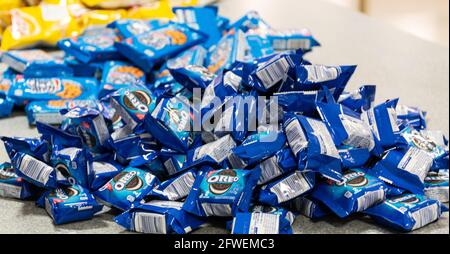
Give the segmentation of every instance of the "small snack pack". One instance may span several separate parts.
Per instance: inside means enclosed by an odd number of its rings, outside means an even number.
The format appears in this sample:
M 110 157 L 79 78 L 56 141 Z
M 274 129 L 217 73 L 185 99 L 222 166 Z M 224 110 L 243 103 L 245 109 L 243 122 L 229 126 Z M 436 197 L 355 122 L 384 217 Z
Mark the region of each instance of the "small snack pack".
M 91 160 L 91 157 L 87 150 L 85 149 L 74 147 L 63 148 L 56 145 L 54 145 L 52 149 L 52 154 L 50 159 L 50 163 L 66 180 L 66 185 L 79 185 L 85 188 L 89 188 L 88 179 L 88 168 L 89 160 Z
M 424 181 L 425 187 L 425 196 L 431 199 L 441 201 L 439 202 L 448 203 L 449 201 L 449 174 L 448 169 L 443 169 L 436 172 L 429 172 L 426 177 Z
M 191 190 L 196 177 L 196 173 L 192 170 L 188 170 L 177 175 L 168 180 L 163 182 L 155 187 L 150 193 L 149 196 L 156 197 L 162 200 L 176 201 L 181 200 L 188 196 Z
M 412 107 L 404 105 L 397 105 L 396 109 L 396 113 L 398 120 L 399 123 L 406 122 L 408 126 L 409 125 L 418 130 L 423 130 L 427 128 L 427 122 L 426 120 L 427 112 L 420 109 L 416 107 Z
M 4 143 L 5 149 L 11 161 L 17 152 L 19 152 L 31 155 L 39 160 L 47 162 L 50 156 L 50 147 L 48 142 L 42 139 L 38 138 L 29 138 L 7 137 L 2 137 L 0 138 Z
M 88 220 L 94 217 L 94 215 L 102 210 L 103 206 L 98 204 L 93 195 L 81 186 L 77 185 L 72 185 L 72 186 L 56 188 L 43 194 L 41 198 L 37 202 L 38 206 L 45 207 L 45 209 L 56 225 L 58 225 L 78 221 Z
M 166 170 L 167 174 L 170 176 L 174 175 L 184 170 L 186 165 L 187 155 L 184 153 L 179 152 L 171 149 L 166 148 L 162 148 L 159 153 L 159 156 L 163 165 Z
M 27 181 L 39 187 L 50 189 L 57 187 L 57 180 L 61 178 L 57 173 L 57 172 L 54 168 L 39 160 L 27 154 L 21 152 L 17 152 L 12 159 L 12 164 L 14 168 L 17 175 Z
M 14 169 L 10 163 L 0 163 L 0 197 L 10 198 L 23 199 L 27 199 L 33 195 L 33 191 L 31 185 L 22 178 L 16 174 Z
M 87 176 L 88 174 L 89 189 L 93 191 L 97 190 L 103 186 L 111 179 L 117 175 L 123 169 L 122 165 L 116 162 L 111 158 L 97 160 L 93 161 L 89 161 Z
M 93 193 L 102 203 L 112 206 L 121 210 L 127 210 L 138 205 L 141 200 L 159 183 L 159 180 L 152 174 L 137 168 L 127 167 L 114 177 L 102 187 Z
M 202 218 L 188 213 L 182 209 L 183 203 L 174 201 L 165 201 L 154 200 L 147 202 L 143 202 L 138 206 L 129 210 L 114 218 L 116 222 L 127 230 L 141 233 L 152 234 L 187 234 L 205 224 L 205 220 Z
M 199 171 L 191 191 L 186 200 L 183 206 L 183 210 L 198 216 L 205 217 L 213 216 L 224 217 L 230 217 L 239 212 L 245 212 L 249 210 L 252 193 L 256 185 L 260 175 L 260 170 L 225 169 L 215 170 L 206 167 Z
M 109 28 L 114 29 L 115 32 L 122 40 L 128 38 L 145 33 L 160 27 L 168 23 L 169 21 L 165 19 L 153 19 L 149 20 L 129 19 L 119 19 L 121 20 L 116 20 L 106 26 Z
M 25 78 L 33 78 L 54 77 L 56 76 L 60 77 L 73 76 L 73 71 L 71 68 L 64 64 L 64 62 L 55 58 L 51 55 L 42 50 L 36 49 L 31 50 L 14 50 L 8 51 L 2 54 L 1 59 L 2 62 L 7 64 L 13 69 L 18 72 L 23 74 Z
M 309 196 L 300 196 L 290 201 L 287 206 L 292 211 L 297 212 L 300 214 L 313 220 L 317 220 L 322 218 L 330 214 L 331 212 L 327 207 L 315 199 Z
M 343 173 L 343 180 L 339 182 L 330 181 L 319 183 L 312 193 L 312 197 L 320 201 L 324 204 L 337 215 L 343 219 L 353 213 L 364 211 L 373 206 L 384 201 L 386 197 L 387 186 L 383 182 L 372 176 L 367 174 L 362 169 L 352 169 Z
M 257 185 L 262 185 L 267 183 L 276 178 L 284 174 L 295 170 L 298 166 L 297 161 L 290 148 L 283 148 L 282 150 L 278 151 L 275 155 L 264 160 L 255 167 L 261 170 L 261 175 Z
M 138 68 L 128 63 L 120 61 L 109 61 L 104 64 L 103 73 L 100 86 L 101 86 L 99 93 L 99 98 L 103 98 L 110 93 L 120 89 L 120 88 L 127 87 L 130 85 L 134 85 L 145 86 L 146 80 L 146 76 L 144 72 Z
M 294 215 L 290 212 L 282 208 L 262 206 L 256 206 L 251 209 L 251 212 L 241 213 L 237 213 L 233 220 L 232 224 L 231 233 L 234 234 L 292 234 L 292 230 L 291 226 L 294 220 Z
M 373 107 L 373 105 L 375 98 L 376 90 L 376 86 L 372 85 L 363 85 L 358 90 L 351 92 L 343 92 L 339 98 L 338 103 L 356 112 L 361 113 L 364 111 L 368 110 Z
M 191 91 L 195 88 L 199 88 L 204 89 L 213 81 L 216 76 L 214 73 L 212 73 L 206 68 L 202 66 L 189 65 L 184 67 L 175 69 L 169 68 L 170 73 L 176 82 L 180 84 Z
M 220 166 L 231 153 L 232 149 L 236 147 L 236 143 L 232 138 L 230 134 L 221 138 L 216 141 L 208 143 L 199 147 L 189 150 L 187 154 L 186 168 L 190 168 L 195 167 L 207 165 L 214 166 Z
M 404 194 L 402 195 L 393 197 L 388 199 L 382 203 L 366 210 L 364 213 L 368 215 L 380 224 L 402 231 L 412 231 L 423 227 L 439 219 L 443 212 L 448 212 L 448 208 L 442 205 L 439 201 L 435 200 L 429 199 L 424 196 L 416 194 Z

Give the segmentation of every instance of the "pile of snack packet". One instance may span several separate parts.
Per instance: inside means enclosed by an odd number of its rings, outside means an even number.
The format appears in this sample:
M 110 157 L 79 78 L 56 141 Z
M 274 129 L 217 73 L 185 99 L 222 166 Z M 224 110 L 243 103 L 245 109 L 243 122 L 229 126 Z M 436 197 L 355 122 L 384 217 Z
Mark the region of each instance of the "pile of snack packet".
M 374 105 L 376 87 L 368 84 L 352 92 L 343 91 L 357 66 L 327 66 L 310 63 L 303 56 L 319 44 L 306 29 L 278 30 L 270 26 L 255 12 L 250 12 L 234 23 L 219 15 L 215 6 L 200 7 L 174 7 L 174 19 L 118 19 L 105 26 L 90 28 L 79 35 L 59 40 L 56 45 L 64 52 L 49 53 L 38 49 L 4 51 L 3 55 L 1 111 L 3 116 L 8 115 L 13 107 L 24 106 L 31 125 L 35 125 L 40 134 L 38 138 L 1 137 L 11 161 L 0 166 L 0 195 L 21 199 L 37 199 L 37 206 L 45 208 L 56 224 L 87 220 L 110 209 L 121 212 L 113 219 L 127 230 L 146 233 L 189 233 L 213 220 L 220 221 L 233 234 L 289 234 L 296 216 L 302 215 L 317 221 L 327 216 L 347 217 L 357 213 L 370 216 L 376 223 L 402 231 L 412 231 L 436 221 L 447 208 L 441 203 L 448 202 L 448 173 L 449 161 L 448 142 L 442 132 L 426 130 L 425 111 L 398 104 L 398 98 Z

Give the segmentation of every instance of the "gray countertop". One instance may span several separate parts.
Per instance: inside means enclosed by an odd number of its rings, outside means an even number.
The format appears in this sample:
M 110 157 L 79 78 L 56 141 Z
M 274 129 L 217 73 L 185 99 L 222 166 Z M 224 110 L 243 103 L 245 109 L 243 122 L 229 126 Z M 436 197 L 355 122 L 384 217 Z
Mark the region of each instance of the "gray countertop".
M 449 49 L 420 39 L 364 15 L 318 0 L 223 0 L 219 4 L 221 14 L 235 20 L 250 10 L 257 10 L 265 20 L 275 28 L 310 28 L 315 36 L 324 45 L 307 56 L 311 62 L 334 65 L 358 64 L 358 69 L 349 83 L 348 89 L 356 89 L 362 84 L 377 84 L 377 101 L 400 97 L 400 103 L 420 107 L 428 112 L 429 128 L 443 131 L 448 136 L 449 128 Z M 107 213 L 88 221 L 59 226 L 55 226 L 45 211 L 34 206 L 33 202 L 0 199 L 0 233 L 120 233 L 125 232 L 112 221 L 113 214 Z M 373 223 L 369 218 L 360 215 L 356 215 L 343 221 L 333 217 L 315 223 L 300 215 L 294 224 L 294 232 L 299 233 L 393 233 Z M 25 115 L 20 112 L 15 112 L 12 118 L 0 119 L 0 135 L 32 137 L 37 135 L 36 129 L 29 128 Z M 449 225 L 448 212 L 442 219 L 414 233 L 449 233 Z M 197 233 L 225 233 L 220 224 L 216 223 L 195 232 Z M 0 162 L 8 160 L 4 148 L 0 145 Z

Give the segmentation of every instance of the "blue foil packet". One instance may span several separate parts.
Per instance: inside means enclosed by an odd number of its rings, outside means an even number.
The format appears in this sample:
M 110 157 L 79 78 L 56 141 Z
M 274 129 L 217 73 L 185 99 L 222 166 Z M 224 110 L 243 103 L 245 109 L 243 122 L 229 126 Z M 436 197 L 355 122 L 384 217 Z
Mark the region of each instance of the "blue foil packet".
M 294 112 L 299 113 L 306 116 L 313 117 L 317 116 L 318 114 L 316 106 L 316 102 L 321 102 L 326 100 L 325 92 L 321 90 L 315 91 L 299 91 L 285 92 L 275 93 L 272 95 L 277 97 L 279 106 L 286 112 Z
M 261 203 L 274 206 L 282 205 L 291 200 L 307 193 L 311 191 L 315 184 L 315 178 L 314 173 L 309 172 L 305 172 L 295 171 L 280 178 L 266 185 L 262 186 L 257 200 Z
M 116 20 L 106 26 L 109 28 L 114 29 L 114 31 L 122 40 L 128 38 L 145 33 L 149 32 L 162 26 L 168 23 L 169 21 L 165 19 L 137 20 L 139 19 L 119 19 L 121 20 Z
M 248 43 L 251 52 L 250 53 L 252 57 L 256 59 L 259 58 L 274 54 L 275 52 L 274 48 L 273 48 L 270 40 L 261 36 L 253 34 L 246 34 L 247 43 Z
M 361 113 L 364 111 L 368 110 L 374 106 L 373 104 L 375 99 L 376 91 L 376 86 L 372 85 L 363 85 L 358 90 L 351 92 L 343 92 L 339 98 L 338 103 L 343 105 L 352 110 L 356 112 Z
M 236 148 L 236 143 L 230 135 L 228 135 L 221 138 L 216 141 L 205 144 L 194 149 L 190 149 L 187 154 L 187 160 L 185 164 L 185 169 L 195 167 L 203 166 L 207 165 L 212 166 L 220 166 L 227 158 L 232 152 L 232 149 Z
M 183 86 L 191 91 L 195 88 L 205 89 L 217 76 L 213 73 L 209 72 L 209 70 L 202 66 L 189 65 L 181 68 L 172 69 L 174 68 L 169 68 L 170 73 L 174 80 Z
M 73 70 L 73 75 L 76 77 L 101 77 L 101 74 L 103 66 L 103 62 L 99 62 L 83 63 L 79 61 L 74 57 L 70 55 L 66 55 L 64 58 L 64 63 L 68 66 Z
M 63 78 L 24 78 L 18 74 L 11 88 L 10 88 L 8 96 L 14 100 L 16 104 L 25 104 L 31 101 L 57 100 L 80 99 L 96 99 L 98 90 L 97 80 L 93 78 L 75 78 L 71 77 Z
M 208 48 L 216 44 L 221 38 L 221 32 L 219 28 L 216 23 L 218 17 L 217 13 L 219 9 L 215 6 L 206 6 L 204 7 L 177 7 L 173 8 L 173 12 L 175 13 L 178 23 L 184 24 L 190 27 L 203 33 L 208 35 L 208 39 L 202 44 L 207 48 Z
M 48 142 L 48 143 L 61 148 L 73 147 L 77 147 L 79 148 L 83 147 L 82 138 L 77 135 L 73 135 L 58 128 L 54 127 L 50 125 L 39 122 L 37 122 L 36 127 L 38 131 L 42 136 L 41 137 L 42 140 Z M 48 159 L 43 161 L 50 161 Z
M 261 170 L 261 175 L 258 181 L 258 185 L 263 185 L 280 176 L 293 171 L 298 168 L 297 161 L 290 148 L 283 148 L 282 150 L 278 151 L 275 155 L 264 160 L 257 164 L 255 168 L 257 170 Z
M 47 140 L 36 138 L 30 138 L 8 137 L 1 137 L 1 139 L 4 143 L 4 147 L 11 161 L 17 152 L 28 154 L 36 158 L 41 161 L 48 162 L 50 157 L 50 146 Z
M 120 42 L 116 42 L 115 46 L 120 53 L 145 72 L 149 72 L 153 69 L 154 65 L 158 64 L 195 45 L 202 43 L 205 39 L 205 35 L 184 25 L 178 24 L 169 24 L 160 27 L 149 32 L 128 38 Z
M 101 211 L 103 207 L 102 205 L 98 204 L 93 195 L 89 193 L 86 189 L 78 185 L 71 185 L 73 186 L 59 188 L 46 192 L 42 196 L 37 202 L 38 206 L 45 207 L 45 209 L 56 225 L 79 221 L 88 220 L 93 218 L 95 214 Z
M 356 168 L 365 166 L 367 162 L 371 159 L 371 154 L 368 149 L 362 148 L 355 148 L 347 146 L 343 145 L 345 146 L 342 146 L 338 147 L 339 155 L 341 159 L 343 169 L 344 168 Z
M 294 29 L 282 30 L 270 29 L 266 35 L 265 35 L 270 42 L 275 51 L 297 50 L 300 49 L 305 52 L 311 51 L 315 47 L 321 46 L 319 42 L 312 36 L 311 32 L 307 29 Z
M 370 170 L 370 174 L 371 174 L 388 183 L 404 189 L 416 194 L 424 195 L 424 180 L 429 172 L 433 162 L 433 158 L 426 152 L 415 147 L 411 147 L 406 150 L 401 149 L 391 150 Z
M 218 15 L 217 20 L 217 26 L 219 30 L 221 33 L 222 34 L 226 33 L 226 31 L 228 31 L 230 23 L 230 19 L 227 18 L 223 16 Z
M 284 128 L 289 146 L 297 158 L 299 170 L 311 170 L 319 173 L 325 177 L 337 181 L 341 181 L 341 159 L 339 153 L 325 124 L 321 121 L 303 116 L 298 116 L 290 113 L 285 115 Z
M 66 185 L 79 185 L 85 188 L 89 188 L 88 179 L 88 168 L 90 161 L 92 158 L 87 150 L 75 147 L 63 148 L 62 149 L 55 145 L 52 150 L 52 154 L 50 158 L 50 165 L 56 170 L 64 177 L 66 181 L 64 181 Z M 57 181 L 60 183 L 62 181 Z
M 160 182 L 155 176 L 150 173 L 137 168 L 127 167 L 114 177 L 102 187 L 93 193 L 101 202 L 108 205 L 125 211 L 138 205 L 141 200 Z
M 165 181 L 156 186 L 149 194 L 149 196 L 157 198 L 161 200 L 177 201 L 183 199 L 188 196 L 194 183 L 197 174 L 193 170 L 189 170 L 184 172 L 180 173 Z
M 149 134 L 144 133 L 142 134 L 135 134 L 119 139 L 114 140 L 110 140 L 110 144 L 115 153 L 116 159 L 121 162 L 124 162 L 124 164 L 128 164 L 132 160 L 140 156 L 146 155 L 151 152 L 152 152 L 157 148 L 155 139 Z
M 166 148 L 162 148 L 159 153 L 159 155 L 160 159 L 163 164 L 165 169 L 169 176 L 175 175 L 179 172 L 183 171 L 185 167 L 187 159 L 187 155 L 184 153 L 179 152 L 171 149 Z
M 112 29 L 106 28 L 101 28 L 103 29 L 98 29 L 94 32 L 90 33 L 86 33 L 82 35 L 75 37 L 64 39 L 58 41 L 57 46 L 68 54 L 73 56 L 79 61 L 83 63 L 97 62 L 102 61 L 115 60 L 119 60 L 123 59 L 123 57 L 114 46 L 115 41 L 119 39 Z
M 143 202 L 138 206 L 129 210 L 114 218 L 115 222 L 130 231 L 151 234 L 187 234 L 205 224 L 205 219 L 188 213 L 182 209 L 183 204 L 182 202 L 153 200 L 148 202 Z
M 408 126 L 409 125 L 413 127 L 418 130 L 423 130 L 427 128 L 427 122 L 426 120 L 427 112 L 420 109 L 416 107 L 411 107 L 404 105 L 397 105 L 396 110 L 397 120 L 398 118 L 398 123 L 406 122 Z
M 386 186 L 383 182 L 372 176 L 365 173 L 365 171 L 360 169 L 352 169 L 343 173 L 343 180 L 339 182 L 330 181 L 319 183 L 312 193 L 312 197 L 320 201 L 337 215 L 343 219 L 353 213 L 364 211 L 373 206 L 384 201 L 386 197 Z
M 23 74 L 25 78 L 30 78 L 59 77 L 72 76 L 74 71 L 61 60 L 57 59 L 51 55 L 42 50 L 34 49 L 31 50 L 14 50 L 8 51 L 2 54 L 1 59 L 2 62 L 7 64 L 13 69 L 18 72 Z
M 90 100 L 60 100 L 38 101 L 33 101 L 27 104 L 25 111 L 27 115 L 28 122 L 30 125 L 34 125 L 38 122 L 49 124 L 57 125 L 61 125 L 65 118 L 60 112 L 62 109 L 69 110 L 76 107 L 99 108 L 98 101 L 89 99 Z
M 106 159 L 97 160 L 93 161 L 90 161 L 88 165 L 88 171 L 87 173 L 89 185 L 89 189 L 93 191 L 97 190 L 103 186 L 110 180 L 123 170 L 123 166 L 115 161 L 111 157 Z
M 27 181 L 39 187 L 50 189 L 57 188 L 57 180 L 62 178 L 57 172 L 54 168 L 43 162 L 27 154 L 21 152 L 17 152 L 14 156 L 11 161 L 17 175 Z
M 441 201 L 439 202 L 448 203 L 449 201 L 449 169 L 443 169 L 436 172 L 429 172 L 426 177 L 424 181 L 425 189 L 425 196 L 431 199 Z
M 226 169 L 214 170 L 210 168 L 203 168 L 198 174 L 191 191 L 186 200 L 183 206 L 183 210 L 195 215 L 203 217 L 215 216 L 222 217 L 230 217 L 239 212 L 245 212 L 249 210 L 252 193 L 260 176 L 260 172 L 256 170 L 253 171 L 237 169 Z
M 120 61 L 109 61 L 104 64 L 102 77 L 100 86 L 101 86 L 98 97 L 102 98 L 110 93 L 120 89 L 120 88 L 127 87 L 130 85 L 136 85 L 145 86 L 146 80 L 146 76 L 144 72 L 138 68 L 128 63 Z
M 294 220 L 294 215 L 290 212 L 282 208 L 262 206 L 256 206 L 251 209 L 251 212 L 241 213 L 237 213 L 232 222 L 231 229 L 231 234 L 292 234 L 292 228 L 291 226 Z
M 0 164 L 0 197 L 9 198 L 22 199 L 26 199 L 33 196 L 33 190 L 31 185 L 22 178 L 18 176 L 15 172 L 15 170 L 11 164 L 6 162 Z
M 12 113 L 12 112 L 14 105 L 14 101 L 8 97 L 0 92 L 0 118 L 7 117 L 9 117 Z
M 317 220 L 322 218 L 332 213 L 331 212 L 325 205 L 324 205 L 315 199 L 309 196 L 300 196 L 288 202 L 287 206 L 291 211 L 296 212 L 300 214 L 313 220 Z
M 439 219 L 443 212 L 447 212 L 449 210 L 438 201 L 426 198 L 425 196 L 414 194 L 405 194 L 394 197 L 388 199 L 382 203 L 366 210 L 364 213 L 368 215 L 382 225 L 401 231 L 412 231 L 423 227 Z

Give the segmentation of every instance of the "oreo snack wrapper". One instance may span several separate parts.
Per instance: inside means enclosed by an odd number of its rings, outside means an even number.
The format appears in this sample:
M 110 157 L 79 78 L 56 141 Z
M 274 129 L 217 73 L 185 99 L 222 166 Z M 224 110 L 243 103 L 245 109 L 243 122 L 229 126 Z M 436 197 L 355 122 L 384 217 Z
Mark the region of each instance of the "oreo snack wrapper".
M 95 214 L 101 211 L 103 207 L 102 205 L 98 204 L 93 195 L 89 193 L 86 189 L 79 185 L 73 185 L 71 186 L 58 188 L 44 193 L 41 198 L 37 202 L 38 206 L 45 207 L 45 209 L 56 225 L 79 221 L 88 220 L 93 218 Z
M 371 174 L 388 183 L 416 194 L 424 195 L 424 181 L 433 163 L 433 158 L 426 152 L 415 147 L 411 147 L 406 150 L 399 149 L 397 150 L 390 150 L 370 171 Z
M 315 47 L 321 46 L 319 42 L 312 36 L 311 32 L 307 29 L 296 29 L 282 30 L 270 29 L 265 36 L 267 37 L 275 51 L 279 51 L 296 50 L 300 49 L 305 52 L 310 52 Z
M 248 136 L 242 143 L 242 144 L 232 149 L 231 153 L 228 157 L 230 164 L 235 168 L 245 168 L 249 166 L 253 166 L 257 164 L 257 163 L 274 155 L 283 148 L 286 144 L 286 136 L 282 130 L 276 131 L 269 131 L 261 132 Z
M 252 192 L 255 187 L 260 175 L 260 171 L 256 170 L 226 169 L 215 170 L 205 167 L 199 171 L 191 191 L 188 196 L 183 206 L 183 210 L 195 215 L 203 217 L 215 216 L 222 217 L 230 217 L 239 212 L 245 212 L 249 210 Z
M 101 86 L 98 97 L 102 98 L 110 93 L 130 85 L 134 85 L 145 86 L 146 80 L 146 76 L 144 72 L 138 68 L 128 63 L 120 61 L 109 61 L 104 64 L 102 79 L 101 82 Z
M 351 92 L 343 92 L 339 98 L 338 103 L 356 112 L 361 113 L 364 111 L 368 110 L 374 106 L 373 104 L 375 99 L 376 90 L 376 86 L 372 85 L 363 85 L 358 90 Z
M 263 204 L 274 206 L 278 206 L 284 204 L 289 201 L 299 196 L 307 193 L 311 191 L 315 184 L 315 178 L 314 173 L 309 172 L 305 172 L 295 171 L 280 178 L 266 185 L 262 186 L 258 197 L 258 201 Z
M 63 61 L 57 59 L 51 55 L 42 50 L 34 49 L 31 50 L 14 50 L 8 51 L 2 54 L 1 59 L 2 62 L 7 64 L 13 69 L 18 72 L 23 74 L 25 78 L 35 78 L 56 77 L 54 76 L 60 77 L 73 76 L 73 70 L 69 66 L 65 65 Z
M 195 45 L 199 44 L 205 40 L 205 35 L 202 34 L 184 25 L 178 24 L 167 24 L 152 31 L 128 38 L 120 42 L 116 42 L 115 46 L 120 53 L 127 58 L 138 67 L 145 72 L 149 72 L 153 69 L 154 65 L 158 64 Z
M 108 145 L 107 141 L 109 138 L 109 132 L 106 123 L 102 114 L 98 110 L 91 108 L 76 107 L 69 110 L 63 109 L 61 113 L 66 119 L 63 124 L 61 128 L 66 131 L 74 135 L 77 135 L 81 137 L 84 146 L 90 151 L 94 153 L 100 153 L 103 151 L 107 150 Z
M 185 168 L 187 157 L 186 153 L 181 153 L 177 151 L 170 149 L 166 148 L 162 148 L 159 153 L 159 155 L 160 159 L 164 166 L 168 175 L 171 176 L 176 174 L 179 172 L 183 171 Z
M 278 177 L 294 170 L 297 169 L 297 161 L 290 148 L 283 148 L 282 150 L 278 151 L 275 155 L 264 160 L 255 167 L 257 170 L 261 170 L 261 175 L 257 185 L 265 184 Z
M 8 96 L 16 102 L 16 104 L 25 104 L 31 101 L 58 100 L 79 99 L 96 99 L 98 89 L 97 80 L 93 78 L 75 78 L 71 77 L 63 78 L 30 78 L 28 79 L 18 75 L 9 91 Z
M 111 105 L 116 111 L 120 116 L 125 123 L 130 133 L 140 128 L 144 120 L 145 116 L 151 114 L 155 108 L 156 104 L 156 99 L 152 93 L 152 92 L 143 86 L 129 86 L 129 87 L 120 89 L 110 94 L 111 98 Z
M 412 107 L 404 105 L 397 105 L 396 109 L 396 113 L 398 121 L 399 122 L 407 122 L 407 124 L 418 130 L 425 130 L 427 127 L 427 122 L 426 120 L 427 112 L 420 109 L 416 107 Z
M 302 91 L 282 92 L 272 94 L 277 97 L 279 106 L 286 112 L 297 112 L 305 116 L 314 117 L 318 116 L 318 112 L 316 106 L 316 102 L 320 102 L 326 100 L 325 92 L 321 90 L 315 91 Z
M 398 98 L 394 100 L 389 100 L 368 110 L 363 112 L 361 116 L 364 121 L 370 126 L 376 138 L 384 149 L 389 149 L 401 145 L 405 143 L 404 139 L 400 136 L 399 132 L 400 130 L 397 124 L 397 118 L 395 109 L 398 102 Z
M 71 55 L 66 55 L 64 58 L 64 63 L 68 66 L 73 70 L 73 75 L 76 77 L 97 77 L 101 76 L 101 74 L 103 66 L 103 62 L 92 62 L 87 64 L 79 61 L 74 57 Z
M 315 199 L 309 196 L 301 196 L 292 200 L 287 203 L 287 206 L 291 211 L 296 212 L 300 214 L 313 220 L 317 220 L 322 218 L 330 214 L 331 212 L 327 207 Z
M 209 143 L 203 145 L 194 149 L 189 150 L 187 154 L 187 159 L 185 168 L 189 168 L 202 166 L 206 165 L 215 166 L 220 166 L 227 158 L 231 153 L 232 149 L 236 147 L 236 143 L 230 135 L 228 135 L 221 138 L 216 141 Z
M 203 33 L 208 35 L 208 39 L 202 44 L 206 47 L 204 48 L 209 48 L 214 45 L 218 43 L 222 36 L 218 26 L 217 27 L 218 9 L 216 6 L 206 6 L 204 7 L 177 7 L 173 8 L 173 12 L 174 12 L 179 23 L 184 24 L 190 27 Z
M 88 151 L 85 149 L 73 147 L 66 148 L 62 148 L 62 149 L 57 146 L 53 146 L 52 153 L 50 160 L 50 165 L 62 175 L 65 179 L 64 184 L 67 185 L 79 185 L 85 188 L 89 188 L 88 177 L 88 168 L 90 161 L 92 158 Z M 57 181 L 60 183 L 62 181 Z
M 230 19 L 227 18 L 223 16 L 218 15 L 217 20 L 217 26 L 222 35 L 223 34 L 227 32 L 230 24 Z
M 313 65 L 296 65 L 296 76 L 295 82 L 291 88 L 287 89 L 283 89 L 279 92 L 304 90 L 317 90 L 323 87 L 328 88 L 332 94 L 335 100 L 337 101 L 344 90 L 349 80 L 352 76 L 357 66 L 335 66 Z
M 97 190 L 103 186 L 110 180 L 123 170 L 123 166 L 111 158 L 104 158 L 88 162 L 88 171 L 87 173 L 89 185 L 89 189 L 93 191 Z
M 99 108 L 100 106 L 97 100 L 86 99 L 88 100 L 60 100 L 38 101 L 33 101 L 27 104 L 25 110 L 27 114 L 27 118 L 30 125 L 35 125 L 37 121 L 48 124 L 59 125 L 66 119 L 64 115 L 60 114 L 60 111 L 64 109 L 69 110 L 76 107 Z
M 237 213 L 232 222 L 231 233 L 234 234 L 293 234 L 291 226 L 295 218 L 292 213 L 282 208 L 261 206 L 256 206 L 251 209 L 251 212 L 241 213 Z
M 431 199 L 435 200 L 439 200 L 440 202 L 447 203 L 449 202 L 449 174 L 448 169 L 443 169 L 436 172 L 429 172 L 426 177 L 424 181 L 425 187 L 425 196 Z
M 50 155 L 50 145 L 46 140 L 38 138 L 29 138 L 7 137 L 2 136 L 1 139 L 3 141 L 8 157 L 12 160 L 17 152 L 28 154 L 36 158 L 41 161 L 48 162 Z
M 30 184 L 24 180 L 15 173 L 15 170 L 10 163 L 0 163 L 0 197 L 11 198 L 22 199 L 26 199 L 33 196 L 33 190 Z
M 165 201 L 154 200 L 147 202 L 143 202 L 138 206 L 129 210 L 114 218 L 115 222 L 130 231 L 132 231 L 149 234 L 187 234 L 197 229 L 205 223 L 205 219 L 188 213 L 182 209 L 183 203 L 174 201 Z
M 139 168 L 144 170 L 145 171 L 149 172 L 154 175 L 159 179 L 167 179 L 167 173 L 164 168 L 159 158 L 158 152 L 150 150 L 146 152 L 146 153 L 135 158 L 129 162 L 129 166 Z
M 439 219 L 443 212 L 448 212 L 448 208 L 442 205 L 439 201 L 430 199 L 418 194 L 405 194 L 394 197 L 388 199 L 382 203 L 366 210 L 364 213 L 368 215 L 377 222 L 388 227 L 401 231 L 412 231 L 423 227 Z
M 339 153 L 325 124 L 321 121 L 303 116 L 299 116 L 289 113 L 285 115 L 284 128 L 289 146 L 297 158 L 298 162 L 298 169 L 302 171 L 305 170 L 311 170 L 318 173 L 327 178 L 337 181 L 341 181 L 341 159 Z
M 61 150 L 61 148 L 73 147 L 82 148 L 83 146 L 82 140 L 80 136 L 71 134 L 53 126 L 39 122 L 37 122 L 36 127 L 38 131 L 41 135 L 41 139 L 45 141 L 54 146 L 58 146 Z
M 145 129 L 162 144 L 167 147 L 180 152 L 186 152 L 195 142 L 198 135 L 191 131 L 193 124 L 194 116 L 191 112 L 191 107 L 183 100 L 174 96 L 173 98 L 161 99 L 156 107 L 151 114 L 146 115 L 144 122 Z
M 121 40 L 128 38 L 145 33 L 149 32 L 162 26 L 170 22 L 166 19 L 153 19 L 149 20 L 129 19 L 120 19 L 114 21 L 106 26 L 114 30 Z
M 149 197 L 155 197 L 161 200 L 165 200 L 174 201 L 181 200 L 188 196 L 195 180 L 196 174 L 194 170 L 187 170 L 189 171 L 182 172 L 174 176 L 170 179 L 163 182 L 158 185 L 150 192 Z
M 17 152 L 14 156 L 11 161 L 17 175 L 27 181 L 39 187 L 48 189 L 52 189 L 57 187 L 57 181 L 59 177 L 56 170 L 52 167 L 45 163 L 27 154 L 21 152 Z
M 266 38 L 262 37 L 258 35 L 248 34 L 246 34 L 246 36 L 247 42 L 250 48 L 252 57 L 256 59 L 268 56 L 274 54 L 275 52 L 270 41 Z
M 115 153 L 116 159 L 124 164 L 128 164 L 132 160 L 140 156 L 146 155 L 156 149 L 156 142 L 154 138 L 148 134 L 145 133 L 141 134 L 135 134 L 127 136 L 127 137 L 111 141 L 110 142 L 111 146 Z
M 370 160 L 371 158 L 371 154 L 368 149 L 364 148 L 355 148 L 348 146 L 343 145 L 345 146 L 342 146 L 338 147 L 339 155 L 341 159 L 342 164 L 342 168 L 356 168 L 365 166 Z
M 235 62 L 247 62 L 247 60 L 251 60 L 250 48 L 243 32 L 239 30 L 233 30 L 224 35 L 217 44 L 212 46 L 209 50 L 209 54 L 206 61 L 206 66 L 210 72 L 218 74 L 222 71 L 226 69 L 230 69 Z
M 14 105 L 14 101 L 5 95 L 0 92 L 0 118 L 7 117 L 9 117 L 12 113 L 12 112 Z
M 189 65 L 184 67 L 175 69 L 169 69 L 170 73 L 174 80 L 185 87 L 191 91 L 195 88 L 200 88 L 204 90 L 213 80 L 216 76 L 215 74 L 210 72 L 206 67 L 200 66 Z
M 386 185 L 383 182 L 359 169 L 352 169 L 344 172 L 342 181 L 336 182 L 329 180 L 326 182 L 319 183 L 312 193 L 312 197 L 320 201 L 337 215 L 343 219 L 353 213 L 365 211 L 367 209 L 384 201 L 386 197 L 387 191 Z
M 60 40 L 57 44 L 59 48 L 63 50 L 68 54 L 73 56 L 79 61 L 83 63 L 97 62 L 101 61 L 116 60 L 121 60 L 123 57 L 114 46 L 114 42 L 118 40 L 118 38 L 112 29 L 104 28 L 102 29 L 97 29 L 93 32 L 89 33 L 89 32 L 83 34 L 79 36 Z
M 127 167 L 114 177 L 102 187 L 93 193 L 101 202 L 124 211 L 137 206 L 142 199 L 159 183 L 159 180 L 152 174 L 137 168 Z
M 334 142 L 338 146 L 344 145 L 354 148 L 362 148 L 372 152 L 378 156 L 381 156 L 380 151 L 382 149 L 380 144 L 375 141 L 375 138 L 370 127 L 366 122 L 362 120 L 360 114 L 351 110 L 348 108 L 339 104 L 333 103 L 327 103 L 317 102 L 317 108 L 323 121 L 327 125 Z

